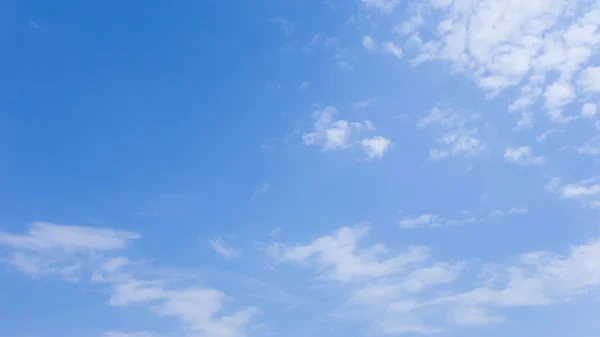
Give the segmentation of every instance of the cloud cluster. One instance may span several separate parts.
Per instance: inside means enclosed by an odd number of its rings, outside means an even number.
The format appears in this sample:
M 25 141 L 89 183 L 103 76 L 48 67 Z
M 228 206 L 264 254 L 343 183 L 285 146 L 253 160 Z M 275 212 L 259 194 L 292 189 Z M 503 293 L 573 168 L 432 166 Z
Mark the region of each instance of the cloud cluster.
M 547 162 L 547 158 L 541 156 L 537 156 L 533 155 L 533 149 L 529 146 L 522 146 L 515 148 L 508 148 L 505 150 L 504 157 L 507 162 L 514 163 L 520 165 L 542 165 Z
M 417 51 L 412 63 L 416 64 L 433 60 L 441 60 L 449 62 L 455 72 L 463 73 L 474 79 L 477 85 L 492 95 L 511 87 L 517 88 L 520 94 L 508 108 L 512 111 L 522 111 L 542 98 L 547 112 L 551 119 L 558 122 L 567 122 L 573 118 L 563 114 L 564 108 L 579 99 L 585 101 L 600 90 L 600 68 L 588 65 L 600 45 L 600 6 L 597 2 L 576 0 L 522 1 L 502 0 L 465 0 L 447 1 L 435 0 L 418 6 L 418 10 L 413 10 L 406 22 L 398 31 L 407 37 L 406 46 Z M 435 27 L 432 35 L 429 29 Z
M 32 223 L 25 234 L 16 234 L 0 232 L 0 246 L 8 247 L 11 251 L 10 263 L 23 272 L 34 277 L 57 276 L 68 281 L 83 281 L 85 275 L 91 275 L 88 281 L 93 285 L 103 285 L 110 288 L 110 305 L 143 307 L 158 317 L 171 317 L 179 319 L 188 336 L 243 337 L 252 318 L 262 312 L 257 307 L 248 307 L 226 314 L 222 314 L 227 296 L 218 290 L 199 284 L 186 284 L 171 278 L 154 278 L 140 277 L 149 273 L 135 269 L 137 265 L 124 256 L 116 256 L 112 254 L 125 250 L 131 241 L 141 238 L 140 234 L 104 228 L 69 226 L 47 223 Z M 145 332 L 128 333 L 118 332 L 109 332 L 105 336 L 113 337 L 130 336 L 141 337 L 154 336 Z
M 334 106 L 328 106 L 324 108 L 314 111 L 313 114 L 314 123 L 313 130 L 302 135 L 303 143 L 307 146 L 319 146 L 323 151 L 342 150 L 348 149 L 353 143 L 354 136 L 363 132 L 375 130 L 375 126 L 371 121 L 367 120 L 363 122 L 350 122 L 346 120 L 336 120 L 337 110 Z M 365 138 L 359 142 L 366 152 L 369 159 L 381 158 L 386 151 L 390 148 L 391 142 L 387 139 L 380 136 L 369 138 Z
M 140 234 L 129 232 L 119 231 L 103 228 L 92 228 L 76 226 L 65 226 L 41 222 L 31 223 L 25 234 L 15 234 L 0 232 L 0 246 L 10 247 L 10 263 L 23 272 L 33 277 L 39 277 L 49 275 L 55 275 L 69 281 L 76 282 L 81 278 L 85 267 L 93 263 L 97 254 L 115 252 L 126 248 L 131 241 L 141 238 Z
M 362 249 L 361 242 L 369 231 L 369 227 L 363 225 L 355 227 L 342 227 L 332 235 L 320 237 L 307 244 L 286 245 L 276 244 L 269 248 L 269 254 L 280 263 L 286 262 L 313 269 L 320 281 L 346 284 L 346 300 L 332 313 L 333 317 L 355 321 L 360 320 L 368 322 L 371 333 L 386 335 L 418 334 L 439 332 L 454 326 L 470 326 L 500 323 L 505 320 L 501 313 L 508 308 L 539 306 L 565 301 L 598 289 L 600 285 L 600 263 L 596 260 L 600 250 L 600 242 L 594 241 L 571 248 L 568 254 L 564 255 L 543 251 L 534 251 L 523 254 L 514 262 L 504 264 L 492 263 L 480 265 L 485 277 L 481 280 L 462 280 L 472 284 L 471 288 L 453 291 L 448 288 L 459 279 L 467 266 L 474 264 L 463 261 L 432 261 L 429 248 L 423 247 L 407 247 L 405 251 L 396 253 L 380 243 Z
M 471 216 L 465 219 L 461 220 L 456 220 L 448 219 L 444 217 L 432 214 L 423 214 L 418 216 L 405 216 L 403 220 L 399 221 L 400 227 L 405 229 L 426 228 L 435 228 L 445 226 L 458 225 L 462 224 L 473 223 L 477 221 L 476 218 Z
M 485 146 L 484 142 L 480 135 L 479 129 L 475 124 L 479 119 L 479 115 L 473 112 L 441 107 L 433 107 L 427 115 L 419 119 L 418 124 L 419 128 L 432 127 L 436 127 L 442 135 L 437 138 L 438 147 L 430 148 L 428 157 L 432 160 L 440 160 L 451 157 L 458 156 L 474 156 L 480 153 L 484 150 Z

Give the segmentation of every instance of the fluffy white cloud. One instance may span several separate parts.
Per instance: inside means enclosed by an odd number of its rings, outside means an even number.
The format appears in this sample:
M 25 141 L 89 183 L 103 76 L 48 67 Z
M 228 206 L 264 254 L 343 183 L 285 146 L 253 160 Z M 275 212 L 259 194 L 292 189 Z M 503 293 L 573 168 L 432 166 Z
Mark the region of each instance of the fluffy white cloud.
M 584 198 L 594 196 L 600 194 L 600 180 L 596 177 L 584 180 L 577 183 L 563 185 L 561 193 L 564 198 L 573 199 Z
M 413 17 L 422 23 L 422 30 L 416 30 L 406 42 L 406 46 L 417 50 L 417 55 L 413 60 L 414 64 L 434 60 L 444 60 L 452 65 L 453 71 L 463 73 L 473 78 L 479 86 L 493 95 L 508 87 L 518 87 L 521 95 L 509 107 L 512 111 L 524 109 L 533 104 L 543 95 L 548 112 L 552 120 L 563 122 L 571 120 L 562 116 L 562 109 L 577 98 L 574 82 L 583 94 L 600 91 L 600 68 L 586 66 L 600 45 L 599 25 L 600 21 L 600 5 L 589 1 L 567 0 L 527 1 L 498 0 L 459 1 L 436 0 L 422 6 L 420 11 L 411 10 Z M 431 34 L 431 26 L 438 28 Z
M 587 103 L 585 104 L 584 104 L 581 110 L 581 116 L 587 118 L 594 118 L 596 114 L 597 110 L 597 108 L 596 104 L 591 103 Z
M 588 178 L 575 183 L 563 184 L 560 178 L 556 177 L 552 178 L 545 187 L 547 191 L 559 194 L 561 198 L 567 199 L 578 200 L 586 206 L 594 208 L 600 207 L 600 178 L 593 176 L 595 177 Z
M 371 121 L 357 122 L 349 122 L 346 120 L 336 120 L 337 108 L 330 106 L 316 111 L 312 114 L 315 121 L 312 132 L 304 133 L 302 139 L 306 146 L 320 146 L 323 151 L 342 150 L 349 148 L 352 142 L 351 141 L 353 135 L 364 131 L 371 131 L 375 129 L 374 125 Z
M 367 50 L 371 51 L 375 51 L 376 48 L 375 43 L 372 37 L 370 36 L 364 36 L 362 41 L 363 45 Z
M 348 145 L 349 136 L 351 131 L 349 127 L 348 122 L 343 120 L 337 121 L 333 118 L 337 113 L 337 108 L 329 106 L 321 110 L 318 110 L 313 113 L 313 117 L 315 120 L 314 128 L 312 132 L 306 133 L 302 136 L 305 146 L 322 144 L 324 150 L 329 150 L 339 148 L 346 148 Z
M 234 259 L 239 258 L 241 253 L 230 245 L 223 241 L 222 239 L 218 238 L 214 238 L 209 241 L 210 246 L 216 251 L 214 252 L 216 252 L 222 256 L 227 259 Z
M 564 106 L 572 102 L 576 97 L 574 89 L 570 84 L 565 81 L 556 81 L 548 86 L 544 95 L 546 99 L 545 106 L 553 113 Z
M 514 163 L 521 165 L 542 165 L 546 163 L 547 159 L 541 156 L 534 156 L 531 146 L 522 146 L 517 148 L 507 148 L 504 154 L 504 157 L 506 161 Z
M 369 159 L 381 158 L 391 145 L 391 141 L 390 140 L 380 136 L 376 136 L 372 138 L 363 139 L 360 144 L 362 145 L 367 154 Z
M 578 80 L 578 84 L 582 91 L 586 93 L 595 92 L 600 92 L 600 67 L 588 67 L 587 69 L 583 70 L 579 76 Z
M 300 88 L 301 90 L 305 90 L 308 89 L 309 85 L 310 87 L 310 83 L 307 81 L 305 81 L 301 83 Z

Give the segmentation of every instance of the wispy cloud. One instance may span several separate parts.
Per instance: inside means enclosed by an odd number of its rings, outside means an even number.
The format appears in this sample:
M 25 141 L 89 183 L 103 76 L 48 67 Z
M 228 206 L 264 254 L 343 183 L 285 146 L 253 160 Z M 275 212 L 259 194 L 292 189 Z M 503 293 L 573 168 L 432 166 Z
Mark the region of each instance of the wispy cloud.
M 400 253 L 392 253 L 385 245 L 379 244 L 362 248 L 361 242 L 369 231 L 368 227 L 359 226 L 353 228 L 345 227 L 338 229 L 335 234 L 320 237 L 307 244 L 277 245 L 270 247 L 269 252 L 277 262 L 286 262 L 313 269 L 320 281 L 344 284 L 350 283 L 353 287 L 344 287 L 346 301 L 341 302 L 333 317 L 337 319 L 368 322 L 371 332 L 391 336 L 410 333 L 419 334 L 443 331 L 454 326 L 477 326 L 501 323 L 507 320 L 501 313 L 511 308 L 543 306 L 572 299 L 600 289 L 600 268 L 595 268 L 592 262 L 600 251 L 600 242 L 594 241 L 581 245 L 571 247 L 568 254 L 563 255 L 546 251 L 533 251 L 520 255 L 514 263 L 486 263 L 477 265 L 488 275 L 474 282 L 474 286 L 467 288 L 463 286 L 455 292 L 435 291 L 456 283 L 468 265 L 473 269 L 474 263 L 433 260 L 427 247 L 411 247 Z M 505 282 L 497 282 L 500 278 Z
M 484 150 L 485 146 L 483 139 L 479 135 L 478 127 L 474 124 L 479 120 L 479 114 L 466 110 L 459 110 L 437 106 L 431 109 L 427 115 L 419 119 L 418 124 L 419 128 L 434 127 L 441 131 L 441 136 L 437 138 L 438 147 L 434 147 L 429 150 L 429 159 L 437 161 L 456 156 L 475 156 L 479 154 Z
M 196 335 L 207 335 L 219 337 L 244 337 L 251 320 L 263 311 L 252 305 L 223 315 L 222 310 L 225 300 L 231 301 L 230 297 L 216 289 L 200 286 L 196 281 L 193 286 L 188 286 L 173 277 L 165 278 L 152 277 L 155 273 L 150 270 L 139 270 L 140 265 L 123 256 L 111 256 L 116 251 L 122 252 L 128 245 L 129 241 L 141 238 L 139 234 L 110 229 L 60 225 L 45 223 L 33 223 L 25 234 L 0 233 L 0 245 L 13 250 L 13 256 L 20 260 L 21 271 L 38 276 L 59 277 L 71 282 L 73 276 L 65 270 L 76 266 L 82 272 L 78 275 L 92 275 L 89 285 L 94 286 L 102 285 L 108 287 L 110 306 L 130 306 L 144 309 L 158 317 L 172 317 L 177 319 L 187 334 Z M 155 336 L 147 332 L 117 332 L 104 333 L 110 337 L 144 337 Z M 39 273 L 41 264 L 38 262 L 56 261 L 50 266 L 55 273 Z
M 254 200 L 262 196 L 271 190 L 271 186 L 269 183 L 265 182 L 266 183 L 263 183 L 255 189 L 252 195 L 251 199 Z
M 241 253 L 230 245 L 223 241 L 222 239 L 218 238 L 214 238 L 209 241 L 210 246 L 219 254 L 225 258 L 228 259 L 235 259 L 240 257 Z
M 509 162 L 521 165 L 542 165 L 547 162 L 547 158 L 540 156 L 534 156 L 531 146 L 522 146 L 515 148 L 507 148 L 505 151 L 504 157 L 507 162 Z
M 103 337 L 159 337 L 158 335 L 153 333 L 147 332 L 118 332 L 114 331 L 112 332 L 108 332 L 103 334 Z
M 375 100 L 375 98 L 373 97 L 368 98 L 368 99 L 355 102 L 353 106 L 357 109 L 363 109 L 368 107 L 374 104 Z
M 290 35 L 295 31 L 295 27 L 293 23 L 286 19 L 282 17 L 276 17 L 272 19 L 271 18 L 270 22 L 275 24 L 279 24 L 282 28 L 285 33 L 285 34 Z

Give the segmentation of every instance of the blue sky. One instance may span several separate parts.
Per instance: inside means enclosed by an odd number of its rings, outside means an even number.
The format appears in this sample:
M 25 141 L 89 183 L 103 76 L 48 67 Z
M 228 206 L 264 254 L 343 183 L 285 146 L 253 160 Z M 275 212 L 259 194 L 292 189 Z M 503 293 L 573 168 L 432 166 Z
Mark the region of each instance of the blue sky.
M 137 1 L 0 1 L 0 318 L 0 335 L 13 337 L 189 337 L 318 336 L 596 336 L 600 326 L 600 236 L 598 232 L 600 201 L 600 113 L 596 113 L 600 88 L 600 2 L 589 0 L 468 0 L 224 1 L 141 2 Z

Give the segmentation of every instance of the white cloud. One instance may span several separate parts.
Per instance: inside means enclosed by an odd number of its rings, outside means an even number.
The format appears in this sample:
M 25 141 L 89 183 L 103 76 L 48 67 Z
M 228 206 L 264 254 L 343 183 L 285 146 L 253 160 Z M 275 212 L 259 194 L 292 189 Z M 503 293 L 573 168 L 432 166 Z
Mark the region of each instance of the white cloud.
M 527 130 L 532 128 L 534 124 L 533 113 L 529 112 L 522 112 L 520 116 L 517 120 L 517 124 L 513 129 L 513 131 L 520 131 Z
M 490 213 L 490 216 L 495 217 L 505 216 L 512 215 L 521 215 L 528 214 L 529 210 L 525 207 L 521 206 L 522 207 L 513 207 L 508 210 L 509 211 L 496 210 L 498 209 L 494 210 Z
M 380 136 L 376 136 L 374 137 L 361 140 L 361 145 L 362 145 L 367 154 L 369 159 L 381 158 L 391 145 L 391 141 L 390 140 Z
M 403 219 L 399 223 L 402 228 L 407 228 L 407 229 L 411 228 L 424 227 L 436 227 L 441 225 L 439 220 L 444 220 L 433 214 L 424 214 L 417 217 L 408 216 Z
M 546 99 L 545 106 L 551 111 L 555 111 L 572 102 L 576 97 L 574 89 L 570 84 L 565 81 L 556 81 L 548 86 L 544 95 Z
M 536 102 L 542 94 L 546 98 L 545 106 L 551 119 L 563 123 L 571 119 L 562 116 L 562 108 L 578 97 L 573 85 L 574 81 L 583 94 L 600 91 L 600 68 L 588 67 L 576 78 L 577 73 L 585 67 L 600 45 L 599 25 L 600 21 L 600 4 L 587 1 L 566 0 L 528 1 L 497 0 L 457 1 L 435 0 L 411 15 L 426 23 L 411 36 L 406 45 L 416 49 L 418 54 L 413 60 L 414 64 L 435 60 L 442 60 L 450 63 L 453 71 L 472 77 L 481 88 L 493 95 L 509 87 L 520 88 L 520 95 L 508 109 L 515 111 L 524 109 Z M 437 32 L 431 34 L 431 27 L 438 27 Z
M 595 92 L 600 92 L 600 67 L 588 67 L 587 69 L 583 70 L 579 76 L 578 80 L 578 84 L 581 90 L 586 93 Z
M 568 184 L 564 185 L 561 190 L 561 194 L 563 198 L 572 199 L 578 199 L 600 195 L 600 180 L 597 178 L 592 178 L 590 179 L 584 180 L 578 183 Z
M 591 103 L 587 103 L 585 104 L 584 104 L 581 110 L 581 116 L 585 118 L 594 118 L 596 114 L 597 110 L 597 108 L 596 104 Z
M 528 213 L 528 209 L 524 207 L 511 207 L 513 208 L 509 209 L 508 214 L 526 214 Z
M 401 58 L 403 54 L 402 48 L 398 46 L 392 42 L 388 42 L 390 41 L 384 43 L 384 50 L 389 53 L 393 55 L 398 58 Z
M 268 192 L 271 188 L 271 185 L 267 182 L 265 182 L 263 183 L 255 189 L 252 195 L 252 200 L 254 200 L 262 196 Z
M 246 328 L 254 316 L 261 313 L 260 309 L 253 307 L 248 307 L 234 312 L 228 315 L 216 316 L 223 310 L 223 303 L 226 299 L 226 295 L 212 288 L 194 287 L 173 287 L 165 280 L 154 280 L 144 281 L 123 275 L 113 286 L 112 295 L 109 303 L 114 306 L 145 306 L 147 310 L 160 317 L 175 317 L 179 319 L 190 333 L 220 337 L 244 337 Z
M 395 26 L 394 29 L 398 34 L 408 35 L 416 31 L 419 27 L 425 23 L 422 13 L 421 7 L 414 7 L 414 12 L 410 17 L 401 24 Z
M 588 207 L 595 208 L 600 206 L 600 178 L 596 177 L 592 177 L 575 183 L 563 184 L 560 178 L 554 176 L 545 187 L 546 190 L 550 192 L 557 193 L 561 198 L 574 200 L 578 200 Z
M 481 140 L 475 137 L 473 131 L 455 131 L 451 132 L 448 132 L 439 139 L 439 142 L 446 145 L 446 149 L 431 149 L 429 153 L 430 160 L 440 160 L 449 157 L 463 155 L 475 155 L 479 153 L 483 150 L 484 146 Z
M 75 282 L 79 281 L 82 267 L 82 264 L 75 259 L 67 259 L 59 257 L 48 256 L 41 254 L 37 254 L 19 251 L 15 251 L 11 255 L 9 262 L 20 271 L 34 278 L 37 278 L 43 276 L 55 276 L 70 282 Z
M 109 229 L 59 225 L 50 223 L 36 222 L 30 225 L 26 234 L 22 235 L 18 235 L 2 232 L 0 232 L 0 245 L 10 246 L 15 249 L 37 251 L 62 250 L 69 252 L 112 251 L 126 248 L 129 242 L 141 238 L 140 234 L 129 232 L 117 231 Z
M 534 156 L 532 150 L 531 146 L 523 146 L 516 148 L 507 148 L 504 155 L 505 160 L 509 162 L 515 163 L 521 165 L 542 165 L 546 163 L 547 159 L 541 156 Z
M 276 17 L 271 20 L 271 23 L 279 24 L 287 35 L 290 35 L 294 32 L 295 28 L 293 23 L 286 19 L 281 17 Z
M 490 216 L 495 217 L 499 216 L 503 216 L 506 214 L 503 211 L 499 210 L 492 210 L 494 211 L 490 212 Z
M 216 252 L 222 256 L 227 259 L 234 259 L 239 258 L 241 253 L 230 245 L 223 241 L 222 239 L 218 238 L 212 238 L 209 243 L 210 245 Z
M 353 69 L 353 64 L 349 61 L 347 49 L 343 47 L 339 38 L 335 36 L 328 36 L 322 33 L 316 33 L 309 42 L 302 46 L 301 50 L 306 53 L 311 53 L 319 51 L 328 53 L 336 68 L 340 69 L 349 70 Z
M 399 221 L 400 227 L 405 229 L 426 228 L 434 228 L 443 226 L 458 225 L 462 224 L 473 223 L 477 221 L 474 217 L 470 217 L 466 219 L 462 220 L 452 220 L 444 218 L 444 217 L 432 214 L 423 214 L 418 216 L 406 216 L 403 220 Z M 466 211 L 465 215 L 469 215 L 470 213 Z
M 118 231 L 110 229 L 60 225 L 49 223 L 37 222 L 30 225 L 25 234 L 15 234 L 0 232 L 0 246 L 5 246 L 11 248 L 9 263 L 22 272 L 34 278 L 46 276 L 54 276 L 72 282 L 76 282 L 80 280 L 83 268 L 94 263 L 94 259 L 99 254 L 112 252 L 125 249 L 130 241 L 141 238 L 139 234 L 131 232 Z
M 555 129 L 550 129 L 541 134 L 537 136 L 536 137 L 536 141 L 539 143 L 543 143 L 547 138 L 550 134 L 557 132 L 557 130 Z
M 349 142 L 352 129 L 347 121 L 339 120 L 335 121 L 331 127 L 325 130 L 325 140 L 323 148 L 326 150 L 343 149 L 347 148 Z
M 399 0 L 362 0 L 363 4 L 367 7 L 372 7 L 377 9 L 385 13 L 389 13 L 392 12 L 399 2 Z
M 170 275 L 166 278 L 139 279 L 136 274 L 146 277 L 159 275 L 155 269 L 147 270 L 138 270 L 144 263 L 134 263 L 124 256 L 110 257 L 110 253 L 124 249 L 130 241 L 139 238 L 139 234 L 103 228 L 93 228 L 74 226 L 64 226 L 46 223 L 34 223 L 24 235 L 0 232 L 0 245 L 13 248 L 11 263 L 16 266 L 23 272 L 31 276 L 54 275 L 69 281 L 81 280 L 83 275 L 91 274 L 91 284 L 109 286 L 110 298 L 109 304 L 115 306 L 132 306 L 144 308 L 158 317 L 173 317 L 179 319 L 186 331 L 186 335 L 194 336 L 198 335 L 221 337 L 244 337 L 252 318 L 261 313 L 261 309 L 251 306 L 233 311 L 225 310 L 225 303 L 231 303 L 233 299 L 217 290 L 196 284 L 189 285 L 183 279 Z M 108 332 L 104 336 L 115 337 L 148 337 L 152 334 L 139 332 Z
M 594 126 L 596 130 L 596 131 L 600 131 L 600 121 L 596 121 L 596 124 L 595 122 Z
M 370 36 L 364 36 L 362 42 L 364 47 L 369 51 L 375 51 L 376 49 L 375 43 L 372 37 Z
M 304 91 L 304 90 L 308 89 L 308 88 L 310 85 L 311 84 L 307 81 L 305 81 L 301 83 L 300 88 L 300 89 Z
M 149 332 L 118 332 L 114 331 L 112 332 L 108 332 L 103 334 L 103 337 L 158 337 L 157 335 Z
M 323 151 L 342 150 L 350 148 L 352 135 L 364 131 L 369 131 L 374 130 L 374 126 L 372 122 L 366 121 L 362 123 L 358 122 L 349 122 L 345 120 L 336 120 L 337 109 L 331 105 L 323 109 L 315 111 L 313 114 L 315 121 L 312 132 L 304 133 L 302 139 L 306 146 L 320 146 Z
M 437 126 L 443 130 L 442 135 L 437 141 L 441 146 L 437 148 L 431 148 L 429 151 L 429 156 L 431 160 L 441 160 L 449 157 L 465 155 L 469 156 L 473 156 L 482 152 L 485 147 L 483 140 L 479 138 L 479 133 L 477 128 L 471 125 L 479 118 L 478 114 L 470 113 L 472 112 L 437 107 L 433 107 L 427 116 L 420 118 L 417 125 L 422 128 L 430 126 Z
M 267 234 L 271 237 L 274 237 L 278 235 L 282 230 L 281 228 L 277 228 L 275 229 L 274 229 L 270 232 Z
M 587 141 L 581 146 L 576 150 L 580 153 L 592 156 L 600 156 L 600 135 L 596 135 Z
M 515 262 L 477 264 L 481 268 L 480 277 L 467 281 L 468 275 L 462 275 L 459 291 L 448 291 L 447 286 L 455 284 L 468 264 L 471 269 L 476 267 L 474 263 L 439 261 L 431 261 L 426 248 L 408 248 L 413 253 L 396 255 L 379 243 L 367 248 L 360 248 L 359 244 L 366 234 L 365 227 L 352 228 L 342 227 L 334 235 L 317 238 L 309 244 L 279 245 L 271 247 L 269 251 L 272 257 L 279 261 L 293 262 L 305 267 L 313 267 L 322 282 L 331 281 L 345 283 L 352 282 L 352 286 L 340 288 L 346 292 L 346 299 L 331 317 L 352 321 L 366 321 L 369 325 L 369 333 L 391 336 L 408 333 L 419 334 L 443 331 L 453 326 L 474 326 L 500 323 L 506 320 L 501 313 L 510 308 L 540 306 L 574 300 L 600 290 L 600 266 L 597 262 L 597 257 L 600 253 L 600 241 L 591 241 L 585 244 L 571 247 L 568 254 L 563 255 L 545 251 L 534 251 L 519 255 Z
M 324 39 L 324 35 L 321 33 L 318 33 L 314 34 L 311 40 L 301 48 L 305 52 L 310 52 Z
M 368 98 L 368 99 L 355 102 L 353 106 L 355 107 L 353 108 L 361 109 L 366 108 L 370 106 L 375 102 L 375 98 L 373 97 Z
M 550 192 L 554 192 L 560 187 L 561 183 L 561 179 L 557 177 L 553 177 L 544 187 L 545 190 Z
M 408 265 L 422 261 L 428 257 L 428 250 L 422 247 L 411 247 L 406 252 L 390 255 L 387 248 L 382 245 L 376 245 L 362 250 L 357 247 L 358 242 L 366 236 L 370 228 L 362 225 L 357 227 L 341 227 L 334 235 L 321 237 L 308 244 L 301 244 L 290 246 L 277 244 L 268 248 L 268 254 L 279 262 L 308 263 L 313 262 L 322 272 L 320 279 L 334 280 L 348 282 L 379 278 L 400 273 Z

